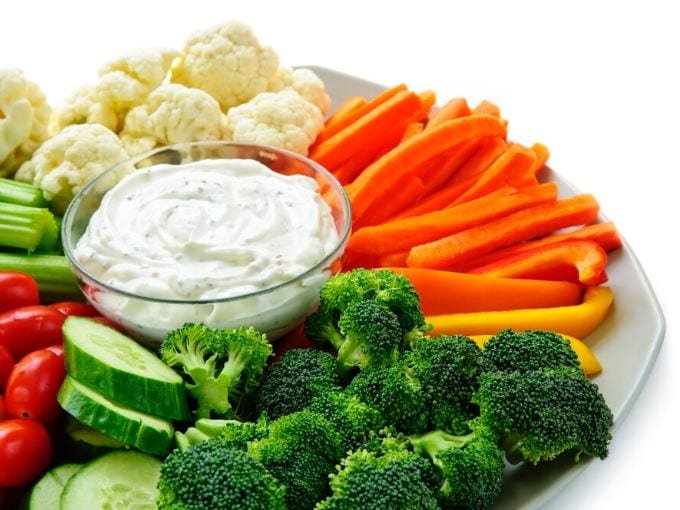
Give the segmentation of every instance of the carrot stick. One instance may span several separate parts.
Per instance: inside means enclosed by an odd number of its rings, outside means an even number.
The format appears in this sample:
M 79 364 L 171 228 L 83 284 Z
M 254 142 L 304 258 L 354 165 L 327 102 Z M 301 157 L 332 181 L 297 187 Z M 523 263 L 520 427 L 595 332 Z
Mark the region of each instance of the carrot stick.
M 525 175 L 519 177 L 513 181 L 512 185 L 517 188 L 523 188 L 528 187 L 535 186 L 539 184 L 538 180 L 534 174 L 531 168 Z
M 519 211 L 435 241 L 412 247 L 406 263 L 412 267 L 443 268 L 455 269 L 458 265 L 472 260 L 496 249 L 541 236 L 562 228 L 593 223 L 597 220 L 599 205 L 593 196 L 588 193 L 528 208 Z
M 451 179 L 470 158 L 474 153 L 479 145 L 480 139 L 472 139 L 459 144 L 448 151 L 441 154 L 442 158 L 436 162 L 434 166 L 430 168 L 428 173 L 420 176 L 426 186 L 429 193 L 436 191 L 449 182 Z
M 534 175 L 536 174 L 544 167 L 548 160 L 550 155 L 548 148 L 544 145 L 540 143 L 536 143 L 530 148 L 536 156 L 535 164 L 533 170 Z
M 421 101 L 415 93 L 402 91 L 397 94 L 362 117 L 354 123 L 318 145 L 309 157 L 326 168 L 332 168 L 348 159 L 351 155 L 351 151 L 376 135 L 393 129 L 400 124 L 405 126 L 421 108 Z
M 500 118 L 500 108 L 495 104 L 486 100 L 482 100 L 476 107 L 472 109 L 471 114 L 474 115 L 479 115 L 483 114 L 492 115 Z
M 502 188 L 487 195 L 453 207 L 419 216 L 397 220 L 370 227 L 361 228 L 352 234 L 348 247 L 358 253 L 381 255 L 401 251 L 436 240 L 507 215 L 525 208 L 556 201 L 557 195 L 557 187 L 555 183 L 548 183 L 518 192 L 510 187 Z
M 496 261 L 517 254 L 522 253 L 535 248 L 563 241 L 569 239 L 584 239 L 593 241 L 599 244 L 606 253 L 617 249 L 621 247 L 622 243 L 615 225 L 610 222 L 585 226 L 579 229 L 570 232 L 543 237 L 538 239 L 517 244 L 500 250 L 494 251 L 485 256 L 476 259 L 469 264 L 461 266 L 459 270 L 467 271 Z
M 351 96 L 343 102 L 329 118 L 325 122 L 324 130 L 331 129 L 339 122 L 344 122 L 344 118 L 352 112 L 368 103 L 365 98 L 357 96 Z
M 384 194 L 385 199 L 376 201 L 369 207 L 361 218 L 353 223 L 355 229 L 382 223 L 409 204 L 417 201 L 425 194 L 427 190 L 422 181 L 418 176 L 409 174 L 386 190 Z
M 503 154 L 507 146 L 505 140 L 495 137 L 483 140 L 478 150 L 463 166 L 452 179 L 451 184 L 456 184 L 473 177 L 477 176 L 490 167 L 496 159 Z
M 421 102 L 421 110 L 418 114 L 415 120 L 421 121 L 425 121 L 428 117 L 432 108 L 436 103 L 436 94 L 433 90 L 428 90 L 417 94 Z
M 404 251 L 400 252 L 392 253 L 379 257 L 378 260 L 380 267 L 389 268 L 393 268 L 397 267 L 404 268 L 406 267 L 406 259 L 408 255 L 408 251 Z
M 396 182 L 412 168 L 449 147 L 470 139 L 483 136 L 505 136 L 505 125 L 496 117 L 486 115 L 472 116 L 447 121 L 408 140 L 391 151 L 365 169 L 353 183 L 346 188 L 348 194 L 353 207 L 353 213 L 359 219 L 383 188 L 392 185 Z
M 513 185 L 531 170 L 535 160 L 535 156 L 532 151 L 517 144 L 511 144 L 501 156 L 484 172 L 479 177 L 475 184 L 457 199 L 454 202 L 454 204 L 462 203 L 487 194 L 494 190 L 506 185 Z
M 531 308 L 543 308 L 575 305 L 581 302 L 582 291 L 579 286 L 568 282 L 555 282 L 542 280 L 516 279 L 460 273 L 429 269 L 395 267 L 389 269 L 407 277 L 414 286 L 421 298 L 420 304 L 425 315 L 489 311 L 498 311 Z
M 394 220 L 417 216 L 442 209 L 450 206 L 452 202 L 473 185 L 477 178 L 473 177 L 461 183 L 451 186 L 447 185 L 438 191 L 427 197 L 418 203 L 404 210 L 392 218 Z
M 417 135 L 423 131 L 425 126 L 422 122 L 410 122 L 406 127 L 400 141 L 401 144 L 413 136 Z
M 433 114 L 427 125 L 426 129 L 430 129 L 445 121 L 470 115 L 471 111 L 465 99 L 463 98 L 453 98 Z
M 317 137 L 314 145 L 317 145 L 328 139 L 337 133 L 349 126 L 368 113 L 391 98 L 398 93 L 407 90 L 406 84 L 400 84 L 384 91 L 374 98 L 363 105 L 349 112 L 336 122 L 329 126 L 327 124 Z

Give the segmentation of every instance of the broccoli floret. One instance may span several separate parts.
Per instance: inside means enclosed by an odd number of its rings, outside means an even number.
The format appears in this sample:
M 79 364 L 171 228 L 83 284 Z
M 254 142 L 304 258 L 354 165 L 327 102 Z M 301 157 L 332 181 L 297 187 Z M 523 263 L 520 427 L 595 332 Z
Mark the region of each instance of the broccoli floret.
M 265 468 L 261 463 L 241 450 L 230 447 L 217 437 L 197 444 L 185 451 L 175 450 L 170 454 L 162 465 L 158 485 L 158 495 L 157 506 L 159 510 L 197 510 L 227 508 L 246 510 L 277 509 L 282 510 L 286 508 L 284 499 L 285 489 Z
M 311 509 L 329 493 L 328 477 L 343 454 L 340 438 L 329 421 L 319 414 L 304 410 L 282 417 L 270 423 L 268 437 L 248 443 L 248 453 L 260 461 L 275 478 L 286 488 L 285 499 L 290 508 Z
M 439 508 L 436 498 L 428 482 L 431 470 L 430 463 L 418 455 L 405 449 L 395 449 L 384 452 L 361 450 L 352 453 L 342 461 L 337 474 L 331 475 L 331 483 L 332 495 L 317 505 L 316 510 L 354 510 L 360 508 L 366 510 L 434 510 Z
M 159 350 L 160 357 L 165 363 L 179 371 L 185 378 L 187 391 L 199 403 L 195 413 L 198 418 L 209 418 L 213 413 L 222 417 L 242 416 L 248 411 L 241 407 L 251 399 L 243 399 L 257 387 L 268 358 L 274 351 L 265 336 L 251 327 L 228 330 L 218 330 L 209 328 L 201 324 L 187 324 L 182 327 L 169 333 Z
M 610 429 L 613 423 L 612 414 L 597 386 L 587 378 L 580 369 L 568 368 L 558 368 L 524 372 L 488 372 L 482 375 L 479 389 L 471 399 L 480 406 L 480 417 L 476 419 L 487 426 L 500 437 L 500 444 L 510 462 L 516 463 L 522 460 L 535 464 L 542 460 L 550 460 L 567 451 L 575 451 L 575 461 L 583 453 L 604 459 L 608 453 L 608 443 L 611 438 Z
M 354 395 L 349 395 L 344 392 L 335 390 L 323 393 L 312 400 L 307 410 L 323 415 L 333 426 L 341 438 L 344 451 L 355 450 L 362 446 L 368 441 L 372 434 L 382 429 L 386 425 L 380 412 L 363 402 Z
M 485 358 L 476 343 L 468 337 L 440 335 L 432 338 L 425 338 L 414 343 L 411 350 L 405 356 L 406 362 L 410 368 L 414 378 L 418 380 L 427 398 L 430 418 L 430 430 L 442 430 L 458 434 L 466 434 L 469 430 L 467 423 L 478 414 L 477 406 L 469 402 L 473 394 L 478 388 L 480 375 L 493 367 Z
M 330 354 L 316 349 L 306 349 L 301 348 L 291 350 L 282 355 L 280 359 L 269 368 L 264 377 L 256 399 L 256 407 L 258 414 L 266 413 L 270 419 L 275 419 L 303 409 L 308 406 L 314 397 L 320 394 L 339 388 L 340 383 L 338 375 L 336 358 Z
M 338 326 L 342 313 L 353 303 L 364 301 L 376 301 L 385 305 L 397 316 L 405 341 L 413 335 L 419 335 L 426 326 L 418 295 L 410 281 L 404 276 L 385 269 L 379 270 L 371 270 L 359 268 L 348 272 L 338 274 L 329 279 L 321 289 L 319 309 L 307 318 L 305 325 L 305 332 L 308 338 L 321 347 L 328 343 L 338 348 L 344 340 Z
M 484 509 L 491 505 L 502 489 L 504 465 L 503 451 L 498 447 L 496 435 L 481 425 L 467 435 L 455 436 L 440 430 L 433 431 L 422 435 L 409 437 L 409 441 L 416 452 L 429 458 L 437 469 L 440 477 L 440 484 L 437 495 L 442 508 L 453 508 Z
M 368 367 L 356 376 L 347 387 L 345 391 L 350 395 L 356 395 L 359 399 L 380 412 L 386 423 L 392 424 L 400 431 L 408 433 L 419 433 L 427 431 L 429 412 L 429 402 L 419 381 L 413 376 L 413 372 L 405 361 L 401 360 L 397 364 L 390 367 Z
M 198 443 L 215 437 L 219 437 L 227 444 L 232 447 L 246 451 L 248 442 L 264 437 L 267 433 L 268 423 L 265 416 L 261 416 L 256 422 L 242 422 L 237 420 L 209 419 L 204 418 L 197 420 L 194 426 L 187 429 L 184 433 L 180 432 L 175 432 L 175 439 L 178 447 L 182 450 L 186 450 Z
M 544 368 L 553 368 L 564 367 L 579 368 L 579 360 L 569 342 L 562 336 L 553 332 L 538 330 L 530 330 L 519 332 L 507 329 L 500 332 L 486 342 L 484 349 L 484 357 L 494 365 L 496 369 L 504 372 L 537 370 Z

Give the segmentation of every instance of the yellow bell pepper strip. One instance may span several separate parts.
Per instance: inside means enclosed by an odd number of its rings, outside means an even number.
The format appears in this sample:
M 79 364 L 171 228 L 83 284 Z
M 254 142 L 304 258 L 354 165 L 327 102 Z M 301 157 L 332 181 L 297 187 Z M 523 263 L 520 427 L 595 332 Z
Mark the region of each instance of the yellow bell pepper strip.
M 522 309 L 503 311 L 490 311 L 426 316 L 426 321 L 433 326 L 430 335 L 445 334 L 461 334 L 466 335 L 495 334 L 504 329 L 510 328 L 520 331 L 532 329 L 538 329 L 556 331 L 579 338 L 584 338 L 599 326 L 605 317 L 613 301 L 613 293 L 609 287 L 593 286 L 586 289 L 582 303 L 577 305 L 546 308 Z
M 601 364 L 590 348 L 581 340 L 572 336 L 559 333 L 564 338 L 569 341 L 571 346 L 578 358 L 581 367 L 587 376 L 592 376 L 601 372 L 602 368 Z M 469 337 L 476 342 L 480 349 L 483 349 L 486 342 L 495 335 L 486 334 L 482 335 L 473 335 Z

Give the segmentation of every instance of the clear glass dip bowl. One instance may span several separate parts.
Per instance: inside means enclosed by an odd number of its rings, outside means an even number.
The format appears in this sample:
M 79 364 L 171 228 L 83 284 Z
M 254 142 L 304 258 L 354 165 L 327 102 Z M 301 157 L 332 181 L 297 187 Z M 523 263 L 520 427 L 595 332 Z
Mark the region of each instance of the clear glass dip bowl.
M 75 196 L 64 216 L 62 226 L 62 239 L 65 254 L 87 300 L 103 315 L 123 327 L 133 338 L 152 347 L 158 346 L 168 332 L 188 322 L 203 322 L 210 326 L 227 328 L 243 326 L 253 326 L 275 340 L 297 326 L 317 304 L 319 291 L 328 278 L 340 270 L 341 258 L 347 243 L 351 225 L 351 212 L 348 198 L 339 182 L 325 169 L 309 159 L 288 151 L 266 146 L 217 141 L 213 142 L 190 142 L 168 146 L 134 157 L 107 170 L 92 181 Z M 326 257 L 313 267 L 286 282 L 256 292 L 220 299 L 190 300 L 168 300 L 142 296 L 108 285 L 87 272 L 74 256 L 75 247 L 86 229 L 92 215 L 98 208 L 105 193 L 125 175 L 138 169 L 160 164 L 178 165 L 207 159 L 252 159 L 283 175 L 302 174 L 315 179 L 319 184 L 319 191 L 331 210 L 338 236 L 337 244 Z

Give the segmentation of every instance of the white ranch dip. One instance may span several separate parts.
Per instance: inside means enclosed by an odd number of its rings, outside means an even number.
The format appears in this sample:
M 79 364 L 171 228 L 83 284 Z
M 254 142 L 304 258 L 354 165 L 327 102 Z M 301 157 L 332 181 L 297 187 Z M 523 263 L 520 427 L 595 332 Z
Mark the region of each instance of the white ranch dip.
M 116 288 L 143 296 L 171 300 L 197 300 L 232 297 L 272 287 L 285 282 L 316 265 L 337 246 L 338 236 L 329 207 L 320 196 L 314 179 L 302 175 L 285 176 L 272 171 L 256 160 L 207 160 L 181 165 L 158 165 L 136 171 L 127 176 L 106 194 L 77 245 L 74 255 L 83 268 L 99 280 Z

